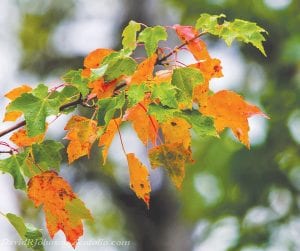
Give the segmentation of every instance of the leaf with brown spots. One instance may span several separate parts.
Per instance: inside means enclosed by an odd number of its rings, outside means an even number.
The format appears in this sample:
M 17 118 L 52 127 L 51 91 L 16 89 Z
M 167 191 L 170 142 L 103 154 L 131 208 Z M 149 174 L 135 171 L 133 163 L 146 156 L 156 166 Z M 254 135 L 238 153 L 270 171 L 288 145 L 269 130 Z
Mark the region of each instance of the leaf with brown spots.
M 140 84 L 143 82 L 145 82 L 151 80 L 153 77 L 153 72 L 157 57 L 157 54 L 154 53 L 152 56 L 146 59 L 138 65 L 137 69 L 136 70 L 132 76 L 131 80 L 131 84 Z
M 20 147 L 25 147 L 33 145 L 31 144 L 39 143 L 43 141 L 45 137 L 45 133 L 43 133 L 33 137 L 29 137 L 27 134 L 26 130 L 23 128 L 22 128 L 15 132 L 14 132 L 10 138 L 11 141 L 15 144 Z
M 90 150 L 92 145 L 96 139 L 98 135 L 98 129 L 96 121 L 89 119 L 85 117 L 74 115 L 68 122 L 65 128 L 68 132 L 65 138 L 71 141 L 70 142 L 67 149 L 69 164 L 75 160 L 83 156 L 88 155 L 89 157 Z
M 216 130 L 219 132 L 223 131 L 227 127 L 231 128 L 235 136 L 245 145 L 249 148 L 250 147 L 248 134 L 249 128 L 248 122 L 248 118 L 254 115 L 260 115 L 269 118 L 258 107 L 245 102 L 241 96 L 231 91 L 224 90 L 216 93 L 208 98 L 207 106 L 202 106 L 200 107 L 202 114 L 213 117 Z
M 207 82 L 211 80 L 213 78 L 218 78 L 223 77 L 221 62 L 219 59 L 213 58 L 208 58 L 204 61 L 203 61 L 190 65 L 190 67 L 194 67 L 200 70 L 204 77 Z
M 83 235 L 83 227 L 82 220 L 84 219 L 93 220 L 90 211 L 86 208 L 84 204 L 73 191 L 70 185 L 61 177 L 59 177 L 57 173 L 53 171 L 48 171 L 30 178 L 28 185 L 28 196 L 34 203 L 36 207 L 43 205 L 46 221 L 48 231 L 51 238 L 60 230 L 64 232 L 67 241 L 75 248 L 78 241 L 79 237 Z
M 146 167 L 139 161 L 134 154 L 135 153 L 128 153 L 127 155 L 127 159 L 129 168 L 130 180 L 130 186 L 133 191 L 134 191 L 138 198 L 143 199 L 149 209 L 150 194 L 151 190 L 151 188 L 150 183 L 148 177 L 149 177 L 149 173 Z
M 22 86 L 16 88 L 12 90 L 6 94 L 5 93 L 5 97 L 9 99 L 11 101 L 13 101 L 22 95 L 22 94 L 30 92 L 32 89 L 32 88 L 26 85 L 22 85 Z M 3 120 L 4 122 L 9 121 L 16 121 L 22 114 L 22 112 L 18 111 L 12 111 L 10 112 L 6 112 Z
M 140 102 L 131 108 L 127 110 L 127 114 L 125 117 L 127 120 L 132 122 L 133 127 L 137 134 L 139 138 L 143 143 L 143 144 L 147 146 L 149 139 L 155 146 L 159 127 L 157 120 L 152 116 L 147 113 L 148 106 L 149 104 L 149 100 L 145 99 L 144 101 Z
M 122 121 L 121 118 L 117 118 L 119 119 L 112 119 L 109 123 L 106 129 L 106 130 L 101 136 L 99 140 L 99 146 L 102 147 L 103 147 L 102 152 L 103 161 L 103 165 L 105 165 L 107 158 L 109 148 L 114 137 L 118 130 L 118 128 L 120 125 Z
M 149 157 L 152 168 L 162 167 L 166 168 L 168 172 L 170 177 L 177 189 L 180 189 L 185 175 L 185 163 L 193 163 L 190 150 L 185 149 L 183 145 L 179 143 L 175 143 L 171 144 L 166 144 L 160 145 L 149 150 Z
M 167 144 L 177 143 L 182 144 L 185 149 L 189 149 L 189 148 L 191 144 L 191 138 L 189 129 L 191 129 L 191 126 L 185 119 L 181 118 L 175 117 L 165 122 L 160 125 L 161 127 L 165 142 Z

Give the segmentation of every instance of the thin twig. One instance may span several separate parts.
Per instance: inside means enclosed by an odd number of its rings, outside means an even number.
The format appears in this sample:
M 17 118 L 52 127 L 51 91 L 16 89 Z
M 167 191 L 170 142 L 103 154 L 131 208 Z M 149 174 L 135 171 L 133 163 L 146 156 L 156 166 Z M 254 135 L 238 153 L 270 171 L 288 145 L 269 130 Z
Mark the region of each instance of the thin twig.
M 205 34 L 204 32 L 202 33 L 201 33 L 193 38 L 185 42 L 180 45 L 175 47 L 172 51 L 160 59 L 159 58 L 156 62 L 156 65 L 162 65 L 164 61 L 174 54 L 178 52 L 181 48 L 185 46 L 190 42 L 196 39 Z
M 24 120 L 20 122 L 11 127 L 4 130 L 0 132 L 0 138 L 9 133 L 26 125 L 26 121 Z M 60 112 L 68 108 L 82 103 L 83 102 L 81 93 L 79 97 L 77 100 L 76 100 L 66 104 L 62 105 L 59 109 Z

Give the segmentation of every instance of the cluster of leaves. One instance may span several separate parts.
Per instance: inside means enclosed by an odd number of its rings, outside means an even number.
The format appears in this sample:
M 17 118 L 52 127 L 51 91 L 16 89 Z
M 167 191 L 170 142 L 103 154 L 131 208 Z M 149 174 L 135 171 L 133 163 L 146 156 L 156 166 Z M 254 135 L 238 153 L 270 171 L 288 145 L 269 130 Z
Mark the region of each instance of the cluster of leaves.
M 69 140 L 67 151 L 69 164 L 83 156 L 89 156 L 92 145 L 96 142 L 102 150 L 103 164 L 105 164 L 110 146 L 115 134 L 119 134 L 121 143 L 128 162 L 131 190 L 149 206 L 151 188 L 147 167 L 132 153 L 126 152 L 120 129 L 123 124 L 130 123 L 141 141 L 148 149 L 148 155 L 152 168 L 164 167 L 178 190 L 183 182 L 186 164 L 192 162 L 190 129 L 198 136 L 216 136 L 227 127 L 231 128 L 235 136 L 249 148 L 248 127 L 248 117 L 258 114 L 267 117 L 259 108 L 244 101 L 242 97 L 231 91 L 224 90 L 213 94 L 209 89 L 209 83 L 212 78 L 219 78 L 223 76 L 220 60 L 210 56 L 205 43 L 201 37 L 207 33 L 219 36 L 229 45 L 236 39 L 253 45 L 265 54 L 262 44 L 264 30 L 254 23 L 241 20 L 219 22 L 225 15 L 213 16 L 203 13 L 197 21 L 195 27 L 176 25 L 169 28 L 175 32 L 183 43 L 167 54 L 163 48 L 157 46 L 167 39 L 168 34 L 165 27 L 160 26 L 148 27 L 131 20 L 122 33 L 122 49 L 118 51 L 100 48 L 93 51 L 84 59 L 84 68 L 66 73 L 62 78 L 63 84 L 49 90 L 46 85 L 40 84 L 35 88 L 23 85 L 7 93 L 6 97 L 11 101 L 7 107 L 4 121 L 15 121 L 23 115 L 25 120 L 6 132 L 10 132 L 20 127 L 25 126 L 12 134 L 9 140 L 19 148 L 12 147 L 7 143 L 1 143 L 10 148 L 10 157 L 0 160 L 0 170 L 11 174 L 14 180 L 15 188 L 25 190 L 36 206 L 43 205 L 48 230 L 51 237 L 60 229 L 64 232 L 67 240 L 75 247 L 79 237 L 83 234 L 82 219 L 92 219 L 91 214 L 66 181 L 58 175 L 61 159 L 60 151 L 65 147 L 59 142 L 44 139 L 48 126 L 49 116 L 57 116 L 73 112 L 77 105 L 82 105 L 94 110 L 91 118 L 75 115 L 70 119 L 65 127 L 67 133 L 65 139 Z M 30 238 L 32 231 L 17 216 L 5 215 L 19 232 L 22 238 Z M 185 48 L 195 57 L 195 63 L 187 66 L 177 61 L 177 52 Z M 132 56 L 138 46 L 145 46 L 146 58 L 140 62 Z M 39 245 L 31 248 L 39 250 L 43 248 Z M 36 234 L 36 238 L 41 238 L 41 234 Z M 163 66 L 162 70 L 156 69 Z

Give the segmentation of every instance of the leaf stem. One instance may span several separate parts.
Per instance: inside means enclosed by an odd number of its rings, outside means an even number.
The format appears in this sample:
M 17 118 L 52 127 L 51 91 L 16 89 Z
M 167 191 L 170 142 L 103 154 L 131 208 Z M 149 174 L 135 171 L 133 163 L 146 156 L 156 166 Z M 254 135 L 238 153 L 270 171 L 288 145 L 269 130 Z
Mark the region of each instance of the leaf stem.
M 144 110 L 148 117 L 151 123 L 153 129 L 156 136 L 160 142 L 162 144 L 163 144 L 162 140 L 159 135 L 158 133 L 158 129 L 156 127 L 152 118 L 147 112 L 147 110 L 143 104 L 139 102 L 140 103 L 138 103 L 140 107 Z
M 114 122 L 117 128 L 119 137 L 123 152 L 125 155 L 126 157 L 127 155 L 124 144 L 121 133 L 119 127 L 119 126 L 115 119 L 113 119 Z

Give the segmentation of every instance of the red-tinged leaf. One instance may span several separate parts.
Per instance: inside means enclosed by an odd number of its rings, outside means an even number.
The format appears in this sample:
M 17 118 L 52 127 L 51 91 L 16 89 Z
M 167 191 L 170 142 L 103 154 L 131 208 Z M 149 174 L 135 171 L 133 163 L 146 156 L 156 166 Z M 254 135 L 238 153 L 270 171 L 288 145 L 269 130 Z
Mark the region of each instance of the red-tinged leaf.
M 151 80 L 153 77 L 153 72 L 154 68 L 157 58 L 157 54 L 154 53 L 152 56 L 146 59 L 138 65 L 137 69 L 136 70 L 132 76 L 131 80 L 131 84 L 140 84 L 143 82 Z
M 221 62 L 219 59 L 213 58 L 208 58 L 204 61 L 202 61 L 191 65 L 188 67 L 194 67 L 200 70 L 204 77 L 207 82 L 211 80 L 213 78 L 218 78 L 223 77 Z
M 155 145 L 156 143 L 157 135 L 159 127 L 159 125 L 156 119 L 152 116 L 148 114 L 147 113 L 149 102 L 146 98 L 145 100 L 139 103 L 131 108 L 127 110 L 127 113 L 125 117 L 127 120 L 132 122 L 133 127 L 141 141 L 142 141 L 144 145 L 147 145 L 149 140 Z
M 65 138 L 71 141 L 70 142 L 67 149 L 69 164 L 75 160 L 83 156 L 88 155 L 89 157 L 90 150 L 92 145 L 97 137 L 98 129 L 96 121 L 83 117 L 75 115 L 68 122 L 64 129 L 69 131 Z
M 196 38 L 199 34 L 197 30 L 193 27 L 192 26 L 188 26 L 174 25 L 173 27 L 175 30 L 178 36 L 183 42 L 187 43 L 187 46 L 191 53 L 192 53 L 196 60 L 203 60 L 209 58 L 210 58 L 209 54 L 207 50 L 205 42 L 200 39 L 201 38 Z
M 170 144 L 177 143 L 182 144 L 185 149 L 189 149 L 191 144 L 191 138 L 189 129 L 191 129 L 191 125 L 184 119 L 175 117 L 165 122 L 160 125 L 161 127 L 164 138 L 166 144 Z
M 112 96 L 114 92 L 116 86 L 118 82 L 118 80 L 117 79 L 109 82 L 104 82 L 104 80 L 103 78 L 99 78 L 101 79 L 89 83 L 89 88 L 91 88 L 92 89 L 91 94 L 97 96 L 98 99 L 107 98 Z
M 22 85 L 22 86 L 16 88 L 12 90 L 6 94 L 5 93 L 5 97 L 13 101 L 17 98 L 21 96 L 22 94 L 30 92 L 32 89 L 32 88 L 26 85 Z M 15 121 L 20 117 L 22 116 L 22 112 L 18 111 L 14 111 L 10 112 L 6 112 L 3 120 L 4 122 L 11 121 Z
M 139 161 L 134 154 L 135 153 L 130 153 L 128 154 L 127 155 L 127 159 L 129 168 L 130 180 L 130 187 L 135 193 L 138 198 L 143 199 L 149 209 L 149 205 L 151 188 L 149 180 L 149 173 L 147 168 Z
M 269 118 L 258 107 L 245 102 L 241 96 L 231 91 L 224 90 L 216 93 L 208 98 L 207 106 L 201 106 L 201 112 L 205 115 L 210 116 L 214 118 L 215 128 L 219 133 L 227 127 L 231 128 L 235 136 L 245 145 L 249 148 L 250 147 L 248 134 L 249 128 L 248 122 L 248 118 L 254 115 L 260 115 Z
M 118 131 L 118 127 L 120 126 L 122 122 L 121 118 L 116 118 L 118 119 L 113 119 L 109 122 L 105 132 L 102 134 L 99 140 L 99 146 L 104 148 L 102 150 L 103 161 L 103 165 L 105 165 L 107 158 L 109 148 L 113 139 L 115 135 Z
M 93 51 L 86 56 L 84 60 L 84 66 L 87 68 L 95 68 L 99 67 L 104 58 L 109 55 L 114 51 L 110 49 L 105 49 L 101 48 Z
M 14 132 L 10 138 L 11 141 L 18 146 L 21 147 L 31 146 L 32 144 L 39 143 L 43 141 L 45 137 L 45 133 L 33 137 L 29 137 L 27 134 L 26 130 L 23 128 L 22 128 L 15 132 Z
M 61 177 L 59 177 L 57 173 L 53 171 L 47 171 L 31 178 L 28 184 L 28 196 L 34 203 L 36 207 L 43 205 L 46 221 L 48 231 L 51 238 L 60 230 L 64 232 L 67 241 L 75 248 L 79 237 L 83 235 L 83 227 L 82 220 L 85 219 L 93 220 L 89 210 L 85 206 L 84 204 L 73 191 L 70 185 Z
M 185 163 L 193 163 L 191 155 L 191 151 L 184 148 L 182 144 L 178 143 L 174 143 L 172 144 L 166 144 L 160 145 L 149 150 L 149 157 L 152 168 L 163 167 L 167 170 L 170 177 L 177 189 L 180 189 L 185 175 Z

